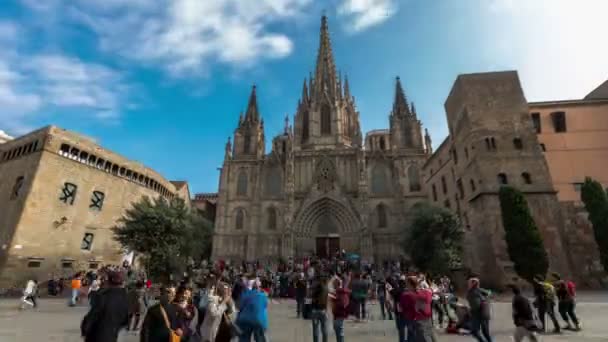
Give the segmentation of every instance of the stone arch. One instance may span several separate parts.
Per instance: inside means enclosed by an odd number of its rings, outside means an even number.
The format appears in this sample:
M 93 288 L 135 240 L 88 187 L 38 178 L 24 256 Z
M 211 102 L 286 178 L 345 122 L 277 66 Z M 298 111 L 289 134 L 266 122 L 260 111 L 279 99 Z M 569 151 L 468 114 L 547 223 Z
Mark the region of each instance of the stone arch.
M 419 169 L 417 165 L 414 164 L 409 166 L 408 170 L 408 174 L 410 191 L 420 191 L 421 189 L 420 174 Z
M 296 237 L 312 237 L 318 233 L 322 234 L 335 233 L 347 234 L 357 232 L 361 227 L 361 223 L 358 216 L 346 205 L 341 202 L 330 197 L 323 197 L 304 206 L 297 216 L 294 223 L 294 233 Z M 320 231 L 319 223 L 328 224 L 328 219 L 334 224 L 333 231 Z
M 247 196 L 248 190 L 248 176 L 246 170 L 242 169 L 238 171 L 237 178 L 237 182 L 236 195 L 239 196 Z
M 274 206 L 270 206 L 266 208 L 266 213 L 267 229 L 270 230 L 276 230 L 277 228 L 277 217 L 278 217 L 276 208 Z
M 245 226 L 246 214 L 245 210 L 242 208 L 237 208 L 235 211 L 235 222 L 234 226 L 236 230 L 244 230 Z
M 388 227 L 388 213 L 387 206 L 383 203 L 381 203 L 376 206 L 377 226 L 379 228 L 384 228 Z
M 321 106 L 321 110 L 320 114 L 321 118 L 320 120 L 321 126 L 321 135 L 331 135 L 331 109 L 329 105 L 325 103 Z
M 381 162 L 373 166 L 371 174 L 371 192 L 376 195 L 386 195 L 390 193 L 391 182 L 390 181 L 390 169 L 385 163 Z

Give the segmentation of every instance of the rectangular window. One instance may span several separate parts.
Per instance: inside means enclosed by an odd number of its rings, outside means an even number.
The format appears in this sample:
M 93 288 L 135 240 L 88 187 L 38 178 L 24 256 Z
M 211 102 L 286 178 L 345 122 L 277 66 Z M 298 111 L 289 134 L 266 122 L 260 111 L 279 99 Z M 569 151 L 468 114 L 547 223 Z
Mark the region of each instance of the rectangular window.
M 581 192 L 582 187 L 583 183 L 573 183 L 574 189 L 577 192 Z
M 535 113 L 531 113 L 531 116 L 534 128 L 536 132 L 537 133 L 541 133 L 541 126 L 540 113 L 536 112 Z
M 445 208 L 450 209 L 451 207 L 451 205 L 449 199 L 446 199 L 444 202 L 444 204 Z
M 72 269 L 73 267 L 73 262 L 69 261 L 66 261 L 62 262 L 62 268 L 67 269 Z
M 541 149 L 544 153 L 546 151 L 546 147 L 545 144 L 541 143 L 540 146 Z
M 74 204 L 75 197 L 77 192 L 77 185 L 67 182 L 65 182 L 60 195 L 59 200 L 67 204 L 72 205 Z
M 447 192 L 447 184 L 444 176 L 441 177 L 442 190 L 443 194 L 446 194 Z
M 97 263 L 90 263 L 89 265 L 89 269 L 97 269 L 99 266 L 99 264 Z
M 86 250 L 90 251 L 92 248 L 93 241 L 94 239 L 94 234 L 90 233 L 85 233 L 81 243 L 81 250 Z
M 464 190 L 464 189 L 461 178 L 460 180 L 459 178 L 457 181 L 457 186 L 460 198 L 463 199 L 465 195 Z
M 561 111 L 557 112 L 555 112 L 551 113 L 551 115 L 554 127 L 556 133 L 566 132 L 567 131 L 566 122 L 566 116 L 565 112 Z
M 40 268 L 41 266 L 41 260 L 29 260 L 27 266 L 29 268 Z
M 433 201 L 437 201 L 437 193 L 435 184 L 433 184 L 432 187 Z
M 100 211 L 102 209 L 105 197 L 105 193 L 98 191 L 93 191 L 91 199 L 91 204 L 90 202 L 89 208 Z

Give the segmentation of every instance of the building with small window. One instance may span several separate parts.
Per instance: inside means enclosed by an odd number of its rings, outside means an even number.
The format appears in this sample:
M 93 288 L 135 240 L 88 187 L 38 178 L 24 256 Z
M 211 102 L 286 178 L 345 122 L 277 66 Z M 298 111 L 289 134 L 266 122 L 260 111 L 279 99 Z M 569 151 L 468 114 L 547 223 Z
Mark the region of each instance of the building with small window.
M 566 201 L 581 202 L 580 183 L 584 182 L 585 177 L 591 177 L 601 183 L 604 188 L 608 188 L 608 113 L 608 80 L 582 99 L 535 102 L 529 103 L 530 115 L 534 123 L 540 145 L 542 144 L 554 186 L 557 191 L 560 201 Z
M 189 202 L 189 191 L 186 182 L 170 182 L 153 170 L 137 162 L 129 160 L 100 146 L 87 137 L 53 126 L 48 126 L 0 145 L 0 285 L 21 285 L 27 277 L 37 277 L 39 281 L 44 281 L 53 274 L 57 276 L 68 276 L 79 270 L 94 269 L 104 264 L 118 264 L 126 257 L 112 237 L 111 227 L 115 226 L 127 208 L 144 196 L 155 198 L 161 196 L 168 199 L 178 196 Z
M 425 188 L 429 190 L 429 201 L 435 205 L 451 210 L 459 217 L 465 229 L 465 264 L 484 277 L 486 284 L 503 285 L 515 275 L 506 247 L 498 192 L 502 186 L 512 186 L 522 191 L 541 234 L 549 257 L 551 270 L 589 282 L 592 273 L 600 269 L 598 249 L 594 242 L 591 227 L 581 207 L 572 204 L 581 197 L 575 195 L 586 175 L 591 176 L 605 184 L 608 180 L 602 166 L 608 159 L 608 98 L 587 98 L 583 100 L 534 103 L 528 104 L 515 71 L 458 75 L 445 104 L 449 135 L 426 161 L 423 168 Z

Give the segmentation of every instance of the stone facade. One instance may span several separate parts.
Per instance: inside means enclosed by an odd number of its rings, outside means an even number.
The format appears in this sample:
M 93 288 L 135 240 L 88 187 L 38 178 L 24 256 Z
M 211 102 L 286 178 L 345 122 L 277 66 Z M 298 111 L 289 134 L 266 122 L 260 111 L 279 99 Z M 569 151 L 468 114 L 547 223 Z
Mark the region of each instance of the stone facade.
M 163 196 L 167 198 L 178 196 L 189 201 L 189 187 L 183 182 L 170 182 L 154 171 L 138 163 L 127 159 L 101 147 L 88 138 L 53 126 L 49 126 L 0 145 L 0 259 L 1 265 L 0 285 L 5 286 L 16 284 L 20 286 L 25 278 L 36 277 L 42 282 L 52 275 L 68 275 L 77 270 L 84 270 L 108 263 L 120 263 L 124 256 L 114 239 L 110 229 L 130 206 L 144 196 L 152 197 Z
M 550 269 L 566 276 L 582 280 L 590 275 L 577 265 L 597 264 L 597 248 L 588 225 L 579 211 L 572 209 L 570 204 L 559 202 L 556 190 L 552 181 L 551 172 L 539 140 L 517 73 L 513 71 L 501 72 L 461 75 L 456 80 L 445 105 L 450 134 L 426 163 L 424 167 L 425 182 L 431 202 L 450 209 L 460 217 L 465 227 L 465 264 L 483 275 L 485 281 L 491 285 L 500 286 L 515 276 L 512 263 L 506 249 L 498 192 L 501 186 L 510 185 L 520 189 L 525 195 L 532 214 L 543 238 L 550 262 Z M 575 251 L 586 250 L 592 261 L 585 259 Z
M 217 259 L 256 259 L 310 255 L 314 253 L 326 255 L 342 249 L 361 254 L 364 258 L 379 260 L 400 255 L 403 230 L 411 218 L 411 208 L 416 202 L 427 199 L 421 183 L 421 169 L 430 152 L 430 137 L 425 143 L 414 106 L 407 101 L 399 80 L 397 78 L 394 105 L 389 117 L 389 129 L 370 132 L 363 140 L 354 98 L 350 93 L 348 79 L 340 77 L 336 71 L 325 16 L 322 21 L 316 70 L 310 79 L 304 81 L 294 120 L 294 127 L 290 126 L 287 117 L 283 134 L 273 138 L 271 152 L 267 155 L 264 143 L 264 123 L 258 110 L 255 86 L 252 91 L 245 115 L 241 115 L 232 141 L 227 142 L 224 163 L 221 172 L 216 215 L 213 257 Z

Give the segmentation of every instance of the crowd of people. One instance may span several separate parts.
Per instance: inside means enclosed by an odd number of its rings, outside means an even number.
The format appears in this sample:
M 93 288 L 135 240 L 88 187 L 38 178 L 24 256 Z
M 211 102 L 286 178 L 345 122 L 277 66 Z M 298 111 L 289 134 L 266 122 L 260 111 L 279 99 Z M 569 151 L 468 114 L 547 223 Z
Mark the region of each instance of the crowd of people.
M 179 282 L 154 288 L 145 273 L 133 271 L 129 265 L 103 267 L 97 271 L 79 272 L 72 277 L 69 283 L 71 290 L 68 304 L 73 307 L 86 296 L 90 309 L 81 324 L 81 331 L 86 342 L 115 342 L 120 330 L 125 329 L 139 335 L 141 342 L 177 342 L 268 341 L 268 304 L 286 299 L 295 299 L 295 317 L 311 320 L 313 342 L 328 342 L 328 329 L 333 328 L 337 342 L 344 342 L 345 321 L 353 318 L 353 323 L 364 323 L 373 319 L 394 320 L 399 342 L 436 342 L 436 332 L 443 330 L 448 334 L 468 334 L 479 342 L 493 342 L 490 328 L 492 292 L 482 288 L 478 277 L 470 277 L 465 296 L 466 304 L 456 295 L 453 282 L 447 276 L 433 277 L 412 271 L 399 262 L 391 262 L 380 265 L 368 264 L 357 258 L 351 258 L 343 252 L 330 259 L 307 258 L 263 266 L 260 262 L 235 264 L 221 261 L 211 264 L 204 262 L 198 267 L 189 270 Z M 564 280 L 557 274 L 552 274 L 551 280 L 538 276 L 533 280 L 534 300 L 530 301 L 517 285 L 509 285 L 513 293 L 512 306 L 515 342 L 526 338 L 536 342 L 538 334 L 546 331 L 545 319 L 548 315 L 553 324 L 553 333 L 560 333 L 562 329 L 580 330 L 580 324 L 575 312 L 576 287 L 573 282 Z M 37 281 L 29 280 L 24 290 L 21 307 L 36 306 Z M 555 312 L 556 306 L 566 325 L 560 328 Z

